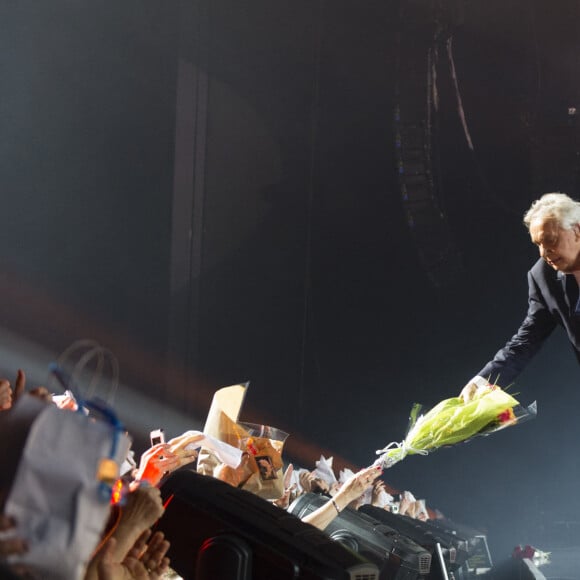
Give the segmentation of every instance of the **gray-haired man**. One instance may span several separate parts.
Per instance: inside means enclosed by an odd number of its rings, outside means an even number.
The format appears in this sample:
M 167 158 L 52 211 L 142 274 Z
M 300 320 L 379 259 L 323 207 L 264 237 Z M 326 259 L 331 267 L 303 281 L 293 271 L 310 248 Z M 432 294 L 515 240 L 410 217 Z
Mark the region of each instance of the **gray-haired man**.
M 533 203 L 523 218 L 533 242 L 539 248 L 540 258 L 528 273 L 529 298 L 527 314 L 517 332 L 507 343 L 477 374 L 466 386 L 460 395 L 469 400 L 477 386 L 491 381 L 505 387 L 513 381 L 537 352 L 556 326 L 562 326 L 566 332 L 580 364 L 580 203 L 562 193 L 547 193 Z

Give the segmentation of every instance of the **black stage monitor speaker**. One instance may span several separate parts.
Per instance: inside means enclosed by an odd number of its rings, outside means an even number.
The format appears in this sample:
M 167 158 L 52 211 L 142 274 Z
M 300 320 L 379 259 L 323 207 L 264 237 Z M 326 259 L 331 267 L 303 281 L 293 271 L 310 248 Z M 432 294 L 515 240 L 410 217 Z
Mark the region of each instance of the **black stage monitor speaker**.
M 430 571 L 432 556 L 428 551 L 394 529 L 371 517 L 346 507 L 329 525 L 325 531 L 330 537 L 356 551 L 379 566 L 381 580 L 413 580 L 427 577 Z M 310 493 L 298 497 L 289 508 L 290 512 L 302 517 L 314 511 L 326 502 L 328 498 L 318 494 Z
M 546 580 L 546 576 L 535 566 L 531 560 L 527 559 L 509 559 L 493 567 L 493 568 L 485 578 L 489 578 L 489 580 Z
M 432 556 L 432 562 L 431 571 L 428 577 L 433 580 L 447 577 L 439 565 L 435 565 L 435 561 L 439 562 L 439 548 L 444 562 L 445 572 L 449 573 L 458 570 L 468 558 L 468 545 L 466 541 L 448 532 L 430 527 L 428 523 L 405 516 L 392 513 L 380 508 L 369 505 L 364 505 L 358 510 L 372 517 L 391 527 L 429 551 Z
M 431 529 L 445 531 L 467 542 L 468 557 L 462 568 L 472 575 L 479 575 L 483 574 L 491 569 L 493 565 L 491 554 L 488 547 L 487 541 L 487 537 L 480 531 L 465 525 L 457 523 L 447 518 L 430 520 L 426 523 Z
M 157 525 L 171 543 L 169 554 L 172 568 L 186 580 L 379 580 L 378 567 L 358 554 L 331 540 L 322 532 L 283 510 L 250 493 L 213 478 L 184 470 L 173 473 L 160 488 L 167 509 Z

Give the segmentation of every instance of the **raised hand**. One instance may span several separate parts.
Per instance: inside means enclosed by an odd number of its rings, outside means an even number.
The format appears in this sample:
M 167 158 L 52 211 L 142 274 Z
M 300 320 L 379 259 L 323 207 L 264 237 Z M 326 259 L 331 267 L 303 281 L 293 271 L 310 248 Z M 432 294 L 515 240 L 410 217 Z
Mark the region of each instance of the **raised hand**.
M 366 491 L 372 487 L 376 479 L 382 474 L 382 470 L 376 466 L 372 466 L 361 470 L 345 482 L 334 497 L 335 501 L 340 503 L 341 508 L 360 498 Z
M 165 538 L 163 533 L 159 531 L 154 533 L 152 536 L 150 530 L 146 530 L 137 541 L 134 546 L 129 552 L 128 556 L 138 559 L 143 565 L 148 573 L 150 580 L 156 580 L 164 575 L 167 571 L 169 567 L 170 561 L 166 554 L 171 544 Z
M 20 554 L 27 552 L 27 544 L 25 540 L 19 537 L 6 537 L 2 536 L 0 540 L 0 561 L 5 560 L 9 555 Z M 13 519 L 3 514 L 0 514 L 0 532 L 7 532 L 15 527 L 15 523 Z
M 165 473 L 173 471 L 182 465 L 181 459 L 178 455 L 171 451 L 169 443 L 160 443 L 153 446 L 143 453 L 135 479 L 139 481 L 145 481 L 154 486 L 158 485 Z
M 7 410 L 11 408 L 14 402 L 21 396 L 25 389 L 25 375 L 23 371 L 19 369 L 17 372 L 17 376 L 15 381 L 14 390 L 12 390 L 10 382 L 6 379 L 0 379 L 0 410 Z

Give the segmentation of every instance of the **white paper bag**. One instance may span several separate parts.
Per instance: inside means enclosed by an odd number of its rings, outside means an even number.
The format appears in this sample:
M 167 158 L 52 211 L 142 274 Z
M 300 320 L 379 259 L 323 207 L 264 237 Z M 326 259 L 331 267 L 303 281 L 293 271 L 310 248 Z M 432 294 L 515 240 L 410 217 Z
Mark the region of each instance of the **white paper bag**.
M 110 511 L 110 487 L 98 478 L 99 468 L 103 459 L 114 469 L 113 461 L 118 467 L 128 452 L 129 439 L 114 422 L 88 417 L 84 413 L 60 410 L 56 406 L 40 402 L 32 397 L 23 396 L 11 410 L 0 418 L 0 439 L 3 443 L 0 453 L 0 464 L 3 464 L 4 446 L 11 440 L 10 432 L 23 434 L 23 426 L 29 425 L 28 434 L 20 440 L 23 445 L 15 472 L 15 476 L 3 511 L 17 521 L 16 534 L 28 541 L 29 549 L 26 554 L 11 557 L 10 561 L 28 565 L 40 573 L 43 580 L 69 580 L 83 578 L 86 564 L 98 544 Z M 12 447 L 6 454 L 15 457 L 15 451 Z

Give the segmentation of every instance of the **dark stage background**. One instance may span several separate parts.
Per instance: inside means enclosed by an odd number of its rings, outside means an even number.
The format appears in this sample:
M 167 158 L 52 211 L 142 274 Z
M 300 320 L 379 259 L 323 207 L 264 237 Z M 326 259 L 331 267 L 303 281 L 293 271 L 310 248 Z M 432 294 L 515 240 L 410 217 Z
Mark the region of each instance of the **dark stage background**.
M 29 364 L 29 383 L 45 381 L 44 359 L 80 337 L 93 337 L 112 349 L 120 360 L 123 384 L 153 401 L 150 421 L 137 403 L 123 412 L 139 443 L 148 430 L 164 425 L 171 408 L 193 421 L 204 421 L 214 389 L 229 384 L 251 380 L 242 419 L 273 424 L 291 433 L 286 452 L 298 465 L 311 466 L 322 450 L 339 464 L 368 465 L 376 449 L 403 436 L 412 402 L 431 405 L 458 392 L 515 330 L 526 310 L 526 272 L 537 257 L 520 219 L 532 200 L 545 191 L 562 190 L 578 197 L 578 130 L 570 107 L 580 106 L 579 3 L 572 1 L 529 0 L 410 3 L 407 20 L 401 20 L 399 2 L 192 0 L 188 2 L 153 1 L 5 0 L 0 7 L 0 188 L 2 200 L 0 310 L 3 373 L 11 375 L 20 364 Z M 565 338 L 557 332 L 512 389 L 525 404 L 538 400 L 537 420 L 427 457 L 411 457 L 384 474 L 388 484 L 409 490 L 452 518 L 488 531 L 493 554 L 500 560 L 519 542 L 547 549 L 580 543 L 579 370 Z M 393 115 L 400 81 L 426 73 L 427 48 L 442 25 L 451 41 L 459 88 L 475 152 L 470 152 L 460 120 L 447 54 L 441 49 L 437 66 L 440 107 L 434 116 L 437 198 L 453 248 L 446 269 L 422 256 L 408 221 L 398 182 Z

